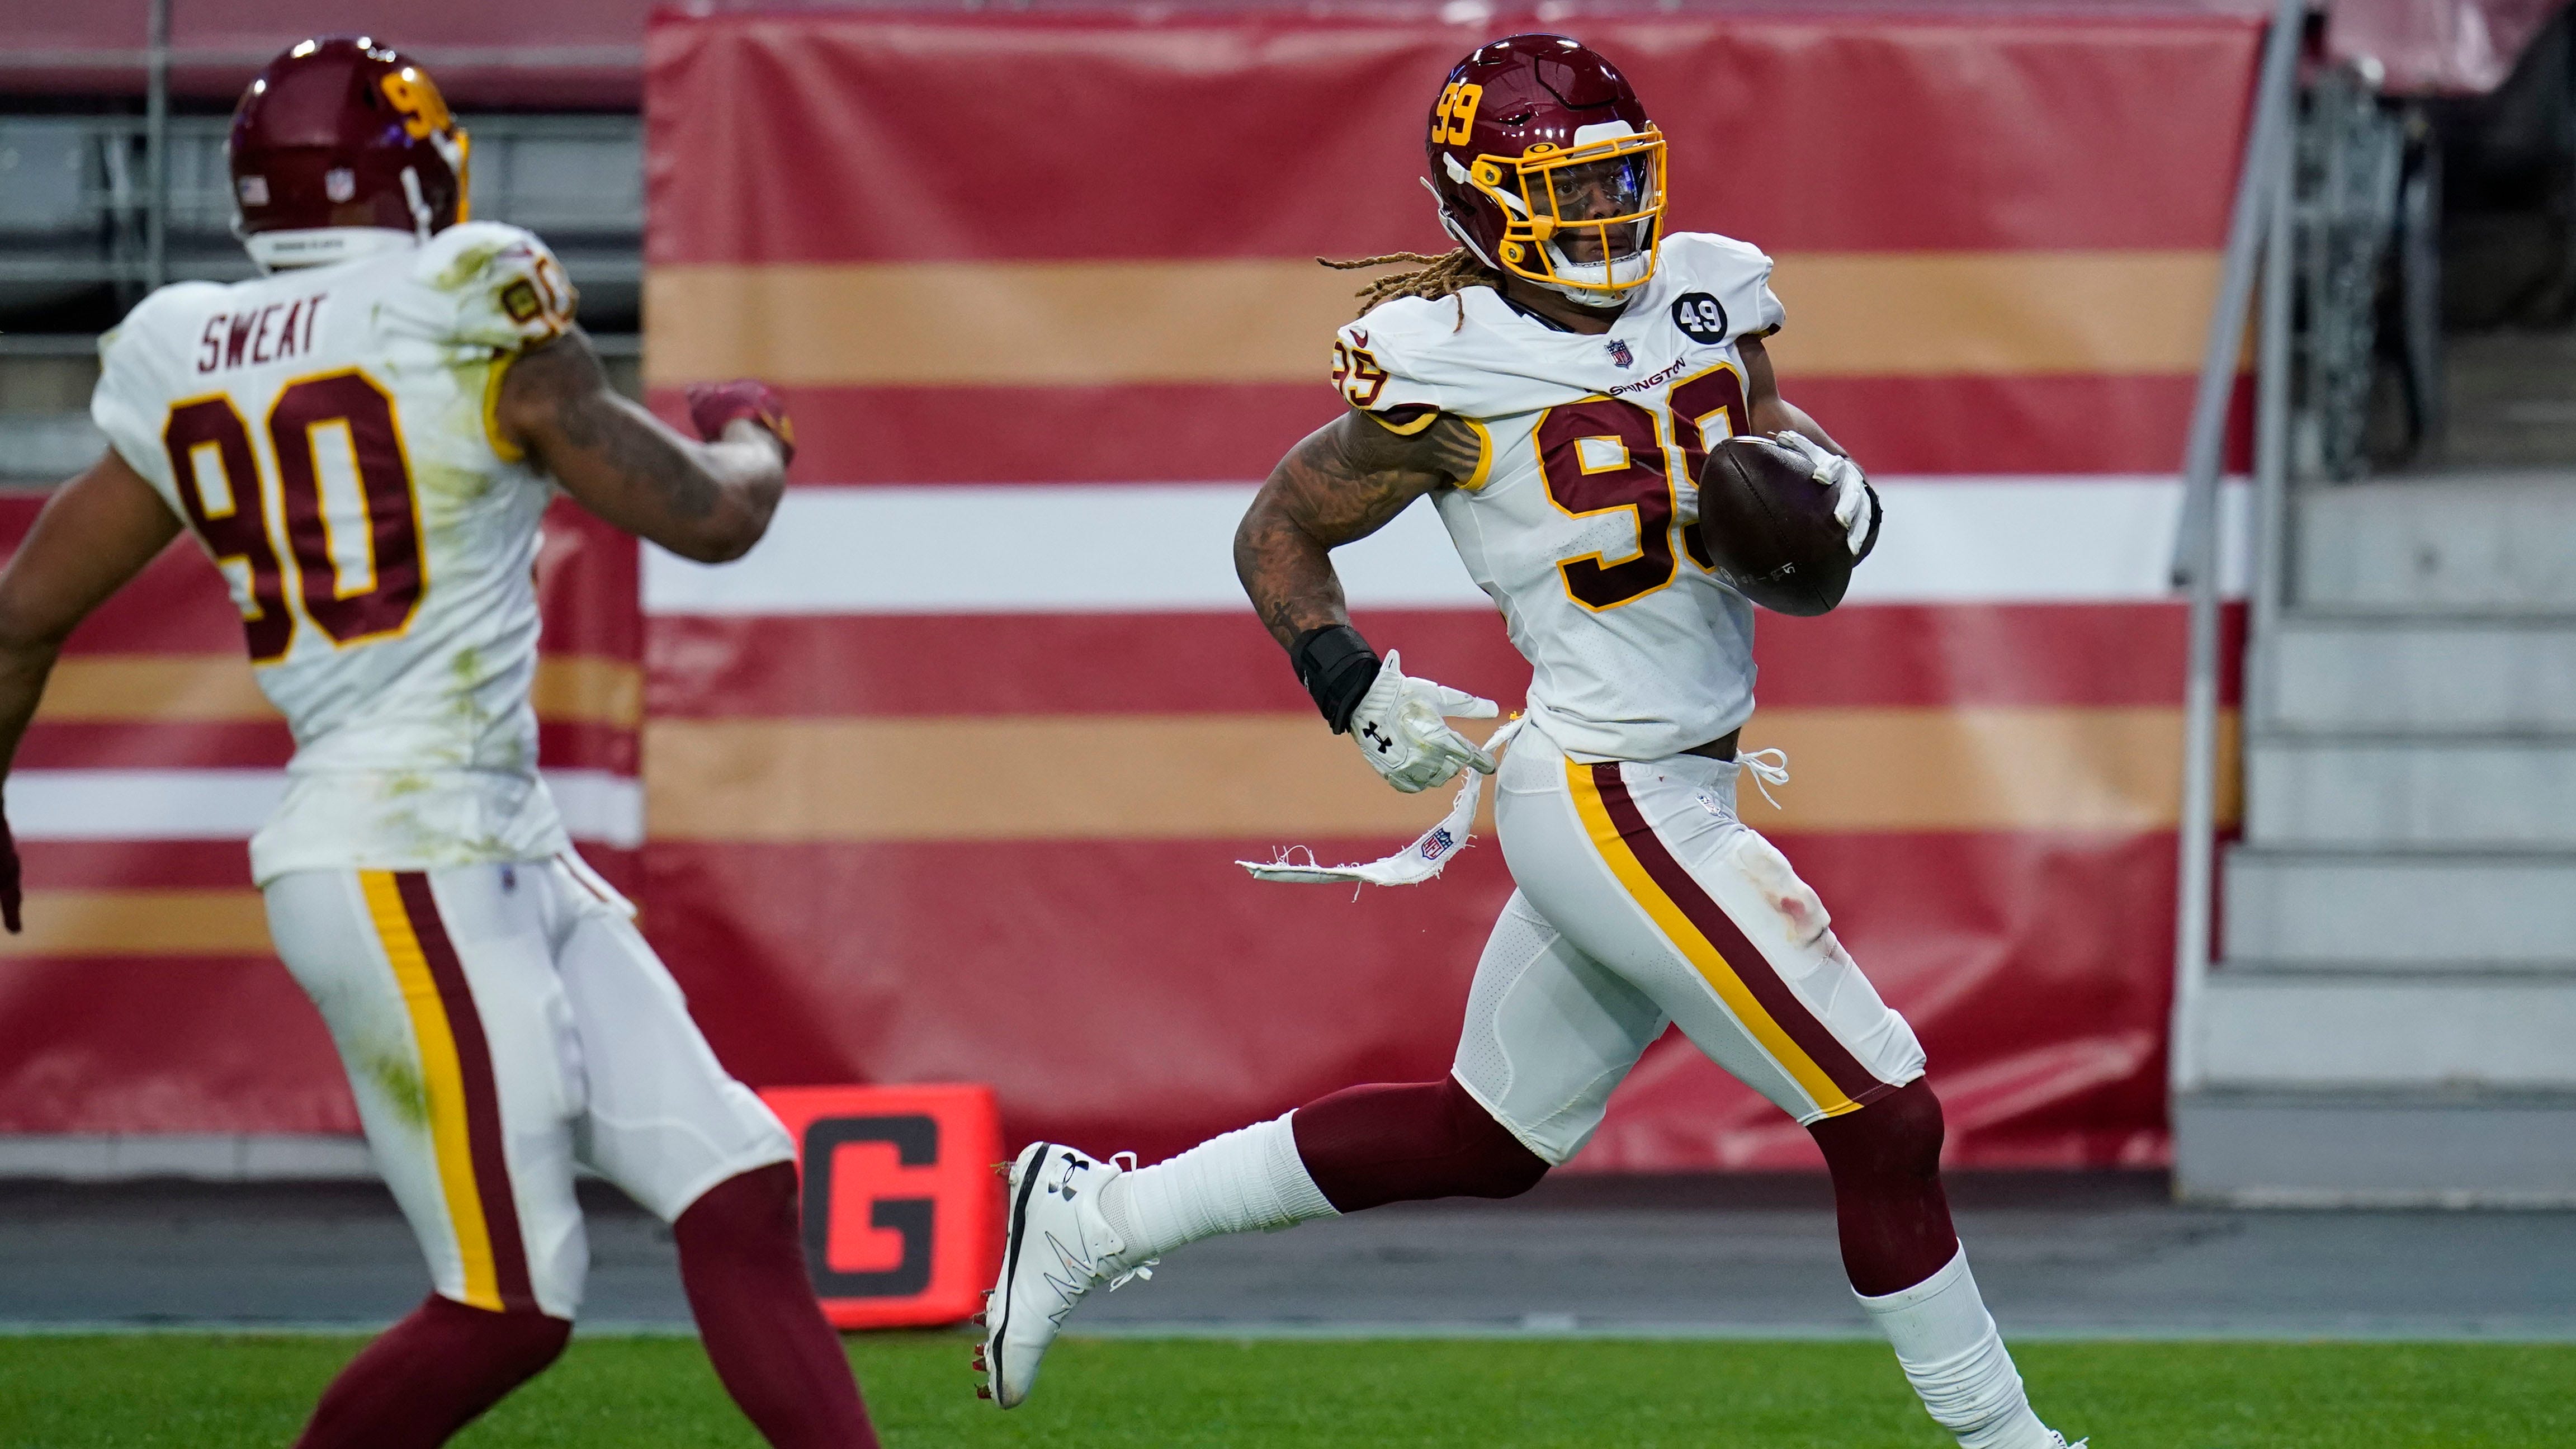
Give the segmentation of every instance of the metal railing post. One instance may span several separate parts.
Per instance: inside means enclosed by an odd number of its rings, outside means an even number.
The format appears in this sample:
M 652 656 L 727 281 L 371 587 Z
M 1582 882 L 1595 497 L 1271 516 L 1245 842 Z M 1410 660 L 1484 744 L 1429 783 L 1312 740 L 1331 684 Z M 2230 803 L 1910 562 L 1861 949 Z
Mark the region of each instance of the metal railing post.
M 145 280 L 148 289 L 158 289 L 168 281 L 167 248 L 170 200 L 169 130 L 170 10 L 172 0 L 151 0 L 148 9 L 146 156 L 147 171 Z
M 2255 112 L 2238 181 L 2219 290 L 2207 337 L 2185 462 L 2185 495 L 2174 556 L 2173 582 L 2189 590 L 2189 649 L 2186 685 L 2174 995 L 2169 1038 L 2169 1079 L 2174 1091 L 2187 1091 L 2199 1083 L 2198 1010 L 2210 963 L 2214 894 L 2216 749 L 2218 726 L 2218 506 L 2227 419 L 2259 255 L 2262 249 L 2276 148 L 2289 145 L 2289 105 L 2307 0 L 2281 0 L 2265 40 L 2257 84 Z
M 2254 533 L 2249 584 L 2249 631 L 2243 729 L 2274 715 L 2272 658 L 2281 614 L 2288 602 L 2291 547 L 2288 489 L 2291 363 L 2298 146 L 2291 135 L 2273 152 L 2258 326 L 2254 493 Z

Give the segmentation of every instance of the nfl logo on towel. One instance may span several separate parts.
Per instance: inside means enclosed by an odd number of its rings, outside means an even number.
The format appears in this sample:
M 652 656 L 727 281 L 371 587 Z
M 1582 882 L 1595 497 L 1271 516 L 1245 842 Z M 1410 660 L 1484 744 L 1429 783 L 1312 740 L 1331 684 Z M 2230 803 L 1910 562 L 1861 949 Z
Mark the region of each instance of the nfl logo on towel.
M 1422 858 L 1426 860 L 1438 860 L 1452 849 L 1456 840 L 1447 828 L 1437 828 L 1421 841 L 1419 847 Z

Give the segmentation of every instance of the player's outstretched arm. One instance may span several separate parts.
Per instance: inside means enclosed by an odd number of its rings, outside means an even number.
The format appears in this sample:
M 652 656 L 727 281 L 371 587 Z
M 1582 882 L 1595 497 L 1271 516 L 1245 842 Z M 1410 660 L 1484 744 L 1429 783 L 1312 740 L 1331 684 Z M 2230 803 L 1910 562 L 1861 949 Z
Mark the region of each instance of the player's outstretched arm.
M 1293 649 L 1302 632 L 1349 623 L 1342 587 L 1328 555 L 1332 548 L 1372 535 L 1413 501 L 1440 486 L 1471 478 L 1481 455 L 1481 443 L 1470 425 L 1444 413 L 1419 430 L 1402 435 L 1360 412 L 1350 411 L 1301 440 L 1276 466 L 1239 525 L 1233 548 L 1238 575 L 1267 629 L 1283 648 Z
M 0 775 L 4 773 L 35 711 L 63 641 L 82 619 L 152 561 L 177 533 L 181 523 L 141 476 L 112 449 L 92 468 L 54 492 L 21 547 L 0 572 Z M 20 930 L 20 872 L 13 842 L 0 818 L 0 922 L 12 934 Z
M 1443 413 L 1388 424 L 1353 411 L 1305 438 L 1277 465 L 1239 526 L 1234 546 L 1238 574 L 1265 625 L 1288 652 L 1296 673 L 1334 732 L 1352 734 L 1371 765 L 1397 789 L 1410 793 L 1441 783 L 1468 766 L 1491 774 L 1495 758 L 1442 722 L 1444 716 L 1493 717 L 1494 703 L 1405 674 L 1392 650 L 1382 662 L 1349 621 L 1344 594 L 1329 556 L 1331 548 L 1372 534 L 1418 497 L 1442 485 L 1470 480 L 1483 460 L 1483 440 L 1471 425 Z
M 506 371 L 494 407 L 493 424 L 502 439 L 521 449 L 574 498 L 601 518 L 684 557 L 711 564 L 740 558 L 763 536 L 782 490 L 788 446 L 783 418 L 747 407 L 720 423 L 720 435 L 707 442 L 692 442 L 613 390 L 586 335 L 576 328 L 522 352 Z

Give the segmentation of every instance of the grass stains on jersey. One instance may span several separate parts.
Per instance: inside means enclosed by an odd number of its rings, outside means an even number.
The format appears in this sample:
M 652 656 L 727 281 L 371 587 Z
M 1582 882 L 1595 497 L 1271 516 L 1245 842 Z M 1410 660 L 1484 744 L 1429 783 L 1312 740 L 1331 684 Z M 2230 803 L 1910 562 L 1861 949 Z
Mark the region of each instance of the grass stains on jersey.
M 121 454 L 183 518 L 231 586 L 260 686 L 293 727 L 297 743 L 286 799 L 252 843 L 253 876 L 263 883 L 291 869 L 413 869 L 549 856 L 568 847 L 560 817 L 536 772 L 535 672 L 538 616 L 533 580 L 539 525 L 553 487 L 486 426 L 488 394 L 507 359 L 570 325 L 574 293 L 542 241 L 518 227 L 469 222 L 413 245 L 229 285 L 187 282 L 155 291 L 104 342 L 93 416 Z M 230 341 L 242 318 L 250 319 L 237 364 Z M 218 369 L 200 372 L 212 337 Z

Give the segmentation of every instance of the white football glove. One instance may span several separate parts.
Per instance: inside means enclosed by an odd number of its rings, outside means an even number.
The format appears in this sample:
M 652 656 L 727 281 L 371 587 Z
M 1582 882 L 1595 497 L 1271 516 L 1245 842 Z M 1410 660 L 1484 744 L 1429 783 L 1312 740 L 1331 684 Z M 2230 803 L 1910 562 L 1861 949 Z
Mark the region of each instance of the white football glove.
M 1858 557 L 1868 537 L 1873 519 L 1864 472 L 1852 458 L 1831 452 L 1796 430 L 1783 430 L 1772 435 L 1776 442 L 1800 454 L 1812 467 L 1811 478 L 1820 485 L 1833 489 L 1835 494 L 1834 519 L 1846 527 L 1848 548 Z
M 1491 775 L 1497 767 L 1493 756 L 1444 723 L 1444 717 L 1493 718 L 1499 714 L 1495 703 L 1431 681 L 1407 677 L 1400 669 L 1400 651 L 1388 652 L 1373 683 L 1354 709 L 1347 728 L 1371 766 L 1399 791 L 1415 794 L 1453 779 L 1466 766 Z

